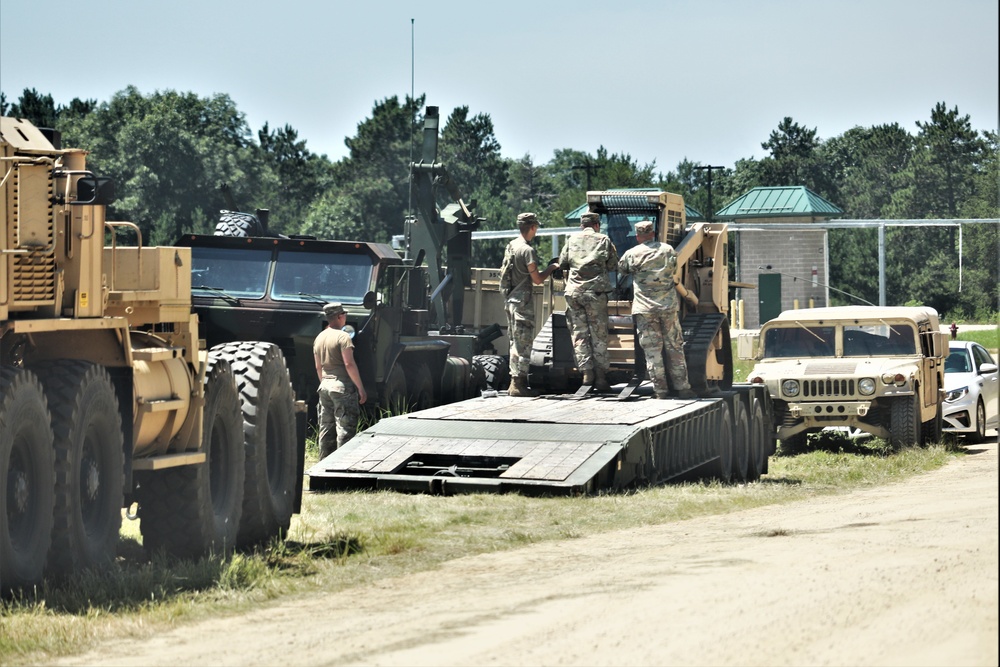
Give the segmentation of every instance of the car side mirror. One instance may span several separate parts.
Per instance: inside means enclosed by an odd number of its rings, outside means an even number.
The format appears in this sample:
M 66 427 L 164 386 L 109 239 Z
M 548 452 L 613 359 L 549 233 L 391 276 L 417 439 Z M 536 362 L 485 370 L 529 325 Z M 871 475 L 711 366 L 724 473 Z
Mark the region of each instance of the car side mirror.
M 997 372 L 998 368 L 998 364 L 989 363 L 985 363 L 980 366 L 979 371 L 980 374 L 986 374 L 993 373 Z
M 363 299 L 362 305 L 365 309 L 370 310 L 374 309 L 377 305 L 378 300 L 375 291 L 369 291 L 364 294 Z

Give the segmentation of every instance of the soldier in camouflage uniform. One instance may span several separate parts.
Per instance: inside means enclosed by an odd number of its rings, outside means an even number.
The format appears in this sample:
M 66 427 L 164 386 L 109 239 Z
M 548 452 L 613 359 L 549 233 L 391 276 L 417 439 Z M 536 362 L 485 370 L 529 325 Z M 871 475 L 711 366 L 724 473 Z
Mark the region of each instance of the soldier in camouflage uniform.
M 320 383 L 319 392 L 319 430 L 320 459 L 324 458 L 351 439 L 356 433 L 361 404 L 366 403 L 367 395 L 354 358 L 354 348 L 352 338 L 348 333 L 342 330 L 346 323 L 346 312 L 341 303 L 328 303 L 322 308 L 329 325 L 316 338 L 314 344 L 314 361 Z
M 637 245 L 623 255 L 618 265 L 619 272 L 624 275 L 632 275 L 634 291 L 632 313 L 635 318 L 639 341 L 646 358 L 648 372 L 657 398 L 669 398 L 671 385 L 680 398 L 696 398 L 689 384 L 683 348 L 683 339 L 678 316 L 679 304 L 673 275 L 677 267 L 676 251 L 668 244 L 655 241 L 652 221 L 642 221 L 635 225 Z M 664 366 L 664 352 L 668 366 Z
M 534 306 L 532 300 L 532 285 L 541 284 L 557 266 L 553 263 L 540 273 L 537 269 L 537 254 L 530 244 L 536 235 L 540 224 L 535 214 L 530 212 L 517 215 L 520 236 L 511 241 L 506 248 L 500 276 L 501 289 L 505 298 L 505 307 L 508 325 L 508 337 L 510 344 L 509 358 L 511 382 L 508 392 L 509 396 L 536 396 L 537 392 L 528 388 L 527 377 L 535 328 Z
M 610 391 L 611 387 L 606 378 L 609 362 L 607 350 L 608 330 L 608 296 L 611 290 L 608 272 L 616 269 L 619 260 L 617 251 L 610 238 L 600 232 L 600 215 L 589 211 L 581 216 L 581 232 L 569 237 L 560 254 L 559 265 L 566 273 L 565 291 L 567 324 L 572 338 L 577 367 L 583 374 L 583 385 L 593 385 L 598 391 Z

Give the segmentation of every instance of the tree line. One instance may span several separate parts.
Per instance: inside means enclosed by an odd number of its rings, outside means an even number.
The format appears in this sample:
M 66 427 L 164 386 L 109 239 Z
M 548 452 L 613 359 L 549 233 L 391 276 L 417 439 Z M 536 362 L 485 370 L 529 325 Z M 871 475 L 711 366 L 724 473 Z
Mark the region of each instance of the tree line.
M 370 116 L 360 121 L 355 135 L 344 139 L 348 154 L 336 162 L 312 152 L 291 125 L 252 130 L 234 101 L 222 93 L 209 97 L 169 90 L 145 94 L 130 86 L 105 101 L 73 99 L 65 106 L 31 88 L 13 103 L 0 91 L 0 112 L 60 131 L 64 145 L 87 148 L 91 170 L 115 180 L 118 197 L 109 215 L 138 223 L 146 243 L 169 244 L 184 233 L 212 233 L 219 210 L 229 207 L 220 186 L 226 184 L 239 210 L 269 209 L 272 232 L 385 242 L 402 230 L 409 203 L 409 161 L 421 145 L 425 96 L 388 97 L 375 102 Z M 997 132 L 974 130 L 969 117 L 940 102 L 913 135 L 897 123 L 853 128 L 828 140 L 786 116 L 761 144 L 768 156 L 738 160 L 732 168 L 712 171 L 711 199 L 716 208 L 758 186 L 803 185 L 843 209 L 848 219 L 976 219 L 1000 217 Z M 518 158 L 503 157 L 490 115 L 461 106 L 451 111 L 441 130 L 438 156 L 488 229 L 510 229 L 518 212 L 533 209 L 548 226 L 563 226 L 563 217 L 584 202 L 586 189 L 654 187 L 681 194 L 689 206 L 708 215 L 708 175 L 700 163 L 684 159 L 668 171 L 601 146 L 595 153 L 559 148 L 545 164 L 528 154 Z M 959 232 L 953 227 L 889 227 L 886 232 L 886 285 L 889 304 L 928 304 L 950 319 L 995 320 L 999 302 L 1000 230 L 995 224 L 967 224 L 961 229 L 962 273 L 959 292 Z M 878 300 L 877 229 L 829 231 L 831 286 L 874 303 Z M 499 266 L 503 241 L 474 243 L 476 266 Z M 848 302 L 838 294 L 833 303 Z

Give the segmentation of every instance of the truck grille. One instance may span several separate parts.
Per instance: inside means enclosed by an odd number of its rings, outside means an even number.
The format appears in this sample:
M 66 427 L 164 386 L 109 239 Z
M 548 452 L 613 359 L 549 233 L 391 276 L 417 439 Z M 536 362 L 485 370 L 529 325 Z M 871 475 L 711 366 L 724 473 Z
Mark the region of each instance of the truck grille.
M 853 397 L 855 394 L 855 381 L 852 379 L 826 379 L 824 380 L 805 380 L 802 384 L 802 395 L 805 397 Z

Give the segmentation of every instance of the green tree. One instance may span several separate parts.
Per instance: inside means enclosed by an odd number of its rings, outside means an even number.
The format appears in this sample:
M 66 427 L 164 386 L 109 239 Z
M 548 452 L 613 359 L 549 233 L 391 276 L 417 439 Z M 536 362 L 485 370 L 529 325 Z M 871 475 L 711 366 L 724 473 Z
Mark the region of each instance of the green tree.
M 270 212 L 269 230 L 280 233 L 298 233 L 305 222 L 310 207 L 332 183 L 332 165 L 323 157 L 318 156 L 307 149 L 305 140 L 299 140 L 297 131 L 288 124 L 272 130 L 266 122 L 258 134 L 260 150 L 266 164 L 275 176 L 270 190 L 263 194 Z

